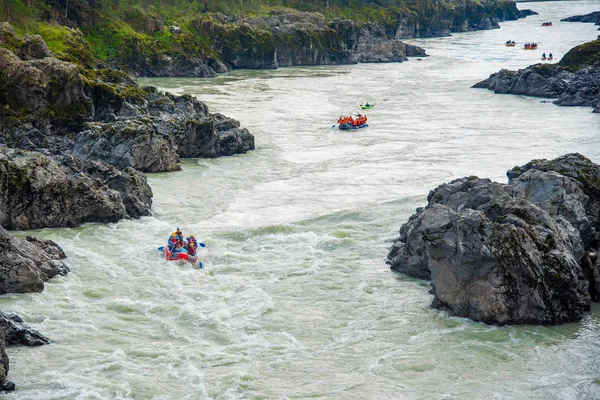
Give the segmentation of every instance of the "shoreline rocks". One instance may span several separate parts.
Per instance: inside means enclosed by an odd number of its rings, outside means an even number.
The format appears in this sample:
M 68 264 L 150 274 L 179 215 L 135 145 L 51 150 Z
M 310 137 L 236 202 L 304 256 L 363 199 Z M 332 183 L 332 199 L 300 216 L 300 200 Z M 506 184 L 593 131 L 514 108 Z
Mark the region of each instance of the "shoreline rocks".
M 0 38 L 0 144 L 30 151 L 38 151 L 48 155 L 60 155 L 68 152 L 85 161 L 102 161 L 121 169 L 131 167 L 147 173 L 180 170 L 179 157 L 216 157 L 243 153 L 254 149 L 254 137 L 236 121 L 219 114 L 210 114 L 205 104 L 190 95 L 177 96 L 160 93 L 153 87 L 139 88 L 137 83 L 122 72 L 103 69 L 88 70 L 72 63 L 55 59 L 48 51 L 32 51 L 31 38 L 21 41 L 8 24 L 2 24 Z M 43 47 L 41 38 L 35 37 L 37 47 Z M 29 54 L 26 59 L 20 59 L 17 54 Z M 33 55 L 44 57 L 40 59 L 32 59 Z
M 11 235 L 0 225 L 0 294 L 39 292 L 43 290 L 45 282 L 57 275 L 65 275 L 69 272 L 69 268 L 64 262 L 66 255 L 60 247 L 51 240 L 39 239 L 33 236 L 27 236 L 25 240 L 15 238 Z M 38 332 L 26 326 L 17 314 L 0 312 L 0 391 L 15 391 L 15 384 L 6 380 L 9 369 L 9 359 L 5 349 L 7 345 L 20 344 L 30 346 L 37 346 L 50 343 L 50 340 Z
M 152 192 L 144 175 L 130 167 L 120 171 L 106 163 L 92 162 L 86 163 L 70 155 L 51 158 L 38 153 L 0 147 L 0 186 L 3 190 L 0 195 L 0 224 L 11 230 L 24 230 L 51 227 L 75 226 L 88 222 L 115 222 L 124 218 L 137 218 L 150 214 Z
M 574 16 L 561 19 L 560 21 L 563 22 L 574 22 L 589 23 L 593 23 L 596 25 L 600 25 L 600 11 L 596 11 L 589 14 L 583 15 Z M 600 30 L 600 28 L 597 29 Z
M 38 332 L 25 325 L 23 320 L 17 315 L 13 313 L 5 313 L 0 310 L 0 392 L 6 392 L 13 391 L 17 388 L 14 383 L 6 379 L 9 372 L 9 358 L 6 352 L 6 346 L 18 344 L 29 346 L 37 346 L 49 344 L 50 340 Z
M 44 287 L 44 282 L 57 275 L 66 275 L 69 270 L 64 261 L 66 255 L 60 247 L 51 240 L 39 239 L 33 236 L 29 236 L 24 240 L 14 238 L 0 225 L 0 277 L 0 294 L 13 293 L 41 292 Z
M 589 307 L 591 298 L 599 298 L 600 279 L 593 286 L 581 267 L 588 249 L 600 239 L 599 222 L 600 187 L 596 185 L 600 176 L 600 167 L 579 154 L 569 154 L 554 160 L 536 160 L 507 172 L 509 184 L 502 184 L 474 177 L 461 178 L 439 186 L 428 194 L 428 206 L 418 209 L 400 229 L 400 235 L 388 253 L 388 262 L 393 270 L 418 278 L 431 280 L 433 296 L 432 308 L 447 310 L 450 314 L 490 324 L 558 324 L 578 321 Z

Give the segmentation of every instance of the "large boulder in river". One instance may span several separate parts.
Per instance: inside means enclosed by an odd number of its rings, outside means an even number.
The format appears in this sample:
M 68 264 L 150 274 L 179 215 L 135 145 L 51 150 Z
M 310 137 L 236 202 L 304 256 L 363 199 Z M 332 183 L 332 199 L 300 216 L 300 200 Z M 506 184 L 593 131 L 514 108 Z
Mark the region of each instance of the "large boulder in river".
M 65 254 L 57 244 L 49 240 L 38 239 L 30 235 L 24 240 L 15 238 L 0 226 L 0 294 L 13 293 L 41 292 L 44 287 L 44 282 L 57 275 L 64 275 L 68 272 L 68 268 L 62 260 L 66 258 Z
M 402 272 L 418 271 L 422 278 L 429 270 L 435 298 L 432 305 L 436 308 L 448 310 L 451 314 L 493 324 L 557 324 L 580 320 L 589 298 L 573 249 L 581 247 L 570 223 L 565 219 L 555 220 L 546 211 L 531 203 L 517 188 L 473 177 L 459 179 L 440 186 L 428 194 L 428 206 L 419 210 L 401 230 L 401 236 L 396 242 L 389 256 L 392 268 Z
M 47 227 L 75 226 L 87 222 L 115 222 L 123 218 L 150 215 L 150 210 L 152 193 L 144 176 L 139 172 L 131 168 L 120 171 L 109 165 L 96 162 L 86 163 L 71 156 L 65 156 L 53 159 L 38 153 L 0 147 L 0 224 L 9 229 L 33 229 Z

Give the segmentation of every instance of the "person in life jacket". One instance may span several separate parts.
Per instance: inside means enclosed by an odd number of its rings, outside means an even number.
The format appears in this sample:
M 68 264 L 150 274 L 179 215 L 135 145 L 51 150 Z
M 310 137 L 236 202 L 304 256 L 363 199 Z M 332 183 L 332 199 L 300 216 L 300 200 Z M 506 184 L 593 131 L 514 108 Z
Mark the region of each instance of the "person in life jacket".
M 168 247 L 169 251 L 173 251 L 176 247 L 177 243 L 177 237 L 176 232 L 172 232 L 172 233 L 168 240 Z
M 176 234 L 177 241 L 179 245 L 183 247 L 184 243 L 183 235 L 181 230 L 177 227 L 175 232 Z
M 193 256 L 194 254 L 195 256 L 197 246 L 197 242 L 193 235 L 190 235 L 187 239 L 187 244 L 188 254 Z
M 190 235 L 186 240 L 188 244 L 193 244 L 195 248 L 198 244 L 193 234 L 190 234 Z

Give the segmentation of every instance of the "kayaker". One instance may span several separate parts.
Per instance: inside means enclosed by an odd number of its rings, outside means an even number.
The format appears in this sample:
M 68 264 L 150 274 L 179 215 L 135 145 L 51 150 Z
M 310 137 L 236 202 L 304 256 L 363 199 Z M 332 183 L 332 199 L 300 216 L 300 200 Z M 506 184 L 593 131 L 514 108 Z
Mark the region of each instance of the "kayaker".
M 542 55 L 542 59 L 545 59 L 546 58 L 546 54 L 545 51 Z
M 552 52 L 551 54 L 550 52 L 548 58 L 551 59 L 553 58 Z

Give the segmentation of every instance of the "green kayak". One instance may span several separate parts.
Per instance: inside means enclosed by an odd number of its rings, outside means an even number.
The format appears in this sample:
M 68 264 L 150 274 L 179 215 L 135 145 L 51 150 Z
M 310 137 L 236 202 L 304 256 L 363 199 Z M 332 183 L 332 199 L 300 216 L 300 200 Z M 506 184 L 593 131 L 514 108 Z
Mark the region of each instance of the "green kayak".
M 374 103 L 373 105 L 369 104 L 363 104 L 365 105 L 360 105 L 361 109 L 370 109 L 374 108 Z

